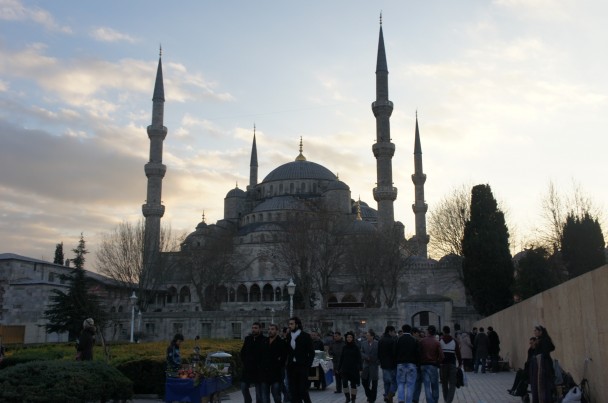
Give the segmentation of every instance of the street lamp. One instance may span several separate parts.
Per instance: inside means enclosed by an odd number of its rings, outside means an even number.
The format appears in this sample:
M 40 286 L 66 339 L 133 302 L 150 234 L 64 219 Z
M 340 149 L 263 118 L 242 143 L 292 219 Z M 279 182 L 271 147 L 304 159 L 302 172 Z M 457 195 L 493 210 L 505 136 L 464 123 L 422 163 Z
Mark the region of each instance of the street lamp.
M 134 341 L 134 332 L 135 312 L 135 306 L 137 302 L 138 298 L 135 293 L 135 291 L 133 291 L 133 292 L 130 298 L 129 297 L 132 307 L 131 323 L 131 327 L 130 342 L 133 343 Z
M 287 285 L 288 293 L 290 297 L 290 318 L 293 317 L 293 297 L 295 293 L 296 284 L 294 283 L 292 278 L 290 278 L 290 280 L 288 284 Z
M 138 323 L 137 328 L 138 332 L 141 332 L 141 325 L 142 313 L 140 308 L 138 311 Z
M 274 324 L 274 317 L 275 309 L 273 308 L 271 308 L 271 324 Z

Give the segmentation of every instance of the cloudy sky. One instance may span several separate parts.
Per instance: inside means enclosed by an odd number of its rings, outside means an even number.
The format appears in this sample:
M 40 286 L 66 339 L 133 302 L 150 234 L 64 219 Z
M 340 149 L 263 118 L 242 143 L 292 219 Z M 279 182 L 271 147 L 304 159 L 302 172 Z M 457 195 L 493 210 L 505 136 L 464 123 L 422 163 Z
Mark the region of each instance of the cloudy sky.
M 301 135 L 306 157 L 338 174 L 350 187 L 353 195 L 375 206 L 371 190 L 375 185 L 375 161 L 371 149 L 375 136 L 375 121 L 370 107 L 375 95 L 375 66 L 378 36 L 378 14 L 382 11 L 389 72 L 390 97 L 395 106 L 391 122 L 392 138 L 397 147 L 393 163 L 395 185 L 400 190 L 394 211 L 410 235 L 413 231 L 413 154 L 415 114 L 418 110 L 427 183 L 425 196 L 430 207 L 452 190 L 464 184 L 488 183 L 508 213 L 516 244 L 530 238 L 533 228 L 540 225 L 541 200 L 551 180 L 566 193 L 575 181 L 599 205 L 606 206 L 608 195 L 607 163 L 608 135 L 608 2 L 568 0 L 422 1 L 182 1 L 173 3 L 151 0 L 104 2 L 0 0 L 0 251 L 52 260 L 56 242 L 64 242 L 66 250 L 74 247 L 82 231 L 91 252 L 95 252 L 101 234 L 112 230 L 121 220 L 137 221 L 146 195 L 145 164 L 149 155 L 146 127 L 151 122 L 151 100 L 159 50 L 162 43 L 166 98 L 164 160 L 168 170 L 163 183 L 164 219 L 176 231 L 193 231 L 204 210 L 208 223 L 223 218 L 223 196 L 237 183 L 243 188 L 247 185 L 252 134 L 256 123 L 260 181 L 276 166 L 295 159 Z

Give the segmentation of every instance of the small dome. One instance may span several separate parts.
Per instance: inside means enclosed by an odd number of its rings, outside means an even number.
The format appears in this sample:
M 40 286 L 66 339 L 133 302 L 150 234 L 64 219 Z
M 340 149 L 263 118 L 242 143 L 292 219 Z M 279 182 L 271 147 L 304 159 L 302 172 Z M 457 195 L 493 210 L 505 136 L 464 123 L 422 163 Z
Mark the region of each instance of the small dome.
M 246 192 L 241 189 L 237 187 L 233 188 L 235 189 L 232 189 L 227 193 L 226 198 L 236 197 L 245 198 L 246 196 Z
M 348 226 L 347 233 L 354 235 L 368 234 L 376 232 L 376 228 L 371 222 L 362 220 L 355 220 Z
M 343 182 L 339 180 L 335 180 L 337 181 L 330 182 L 330 184 L 328 186 L 327 191 L 339 190 L 343 190 L 348 191 L 350 190 L 349 186 Z
M 263 182 L 267 182 L 283 180 L 306 179 L 313 179 L 335 181 L 336 177 L 331 171 L 321 165 L 313 162 L 302 160 L 297 160 L 282 165 L 276 168 L 272 171 L 264 178 Z

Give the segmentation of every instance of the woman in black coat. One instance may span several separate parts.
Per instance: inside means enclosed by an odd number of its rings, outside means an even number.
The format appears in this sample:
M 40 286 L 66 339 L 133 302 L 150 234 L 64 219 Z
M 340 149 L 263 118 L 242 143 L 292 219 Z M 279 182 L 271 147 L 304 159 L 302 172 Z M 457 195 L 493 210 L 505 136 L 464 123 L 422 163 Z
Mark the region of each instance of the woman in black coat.
M 85 361 L 93 359 L 93 347 L 95 343 L 95 331 L 94 320 L 91 318 L 87 318 L 83 323 L 83 329 L 81 333 L 78 341 L 77 352 L 77 360 Z
M 550 353 L 556 349 L 545 327 L 539 325 L 535 327 L 534 331 L 536 339 L 535 347 L 530 362 L 530 382 L 532 393 L 532 403 L 549 403 L 553 402 L 552 397 L 555 386 L 554 376 L 553 363 Z
M 348 331 L 345 335 L 345 344 L 342 351 L 337 370 L 342 379 L 342 385 L 346 398 L 346 402 L 355 402 L 356 398 L 357 387 L 360 383 L 360 373 L 362 370 L 362 359 L 359 347 L 355 341 L 354 333 Z M 349 389 L 349 382 L 350 384 L 350 392 Z

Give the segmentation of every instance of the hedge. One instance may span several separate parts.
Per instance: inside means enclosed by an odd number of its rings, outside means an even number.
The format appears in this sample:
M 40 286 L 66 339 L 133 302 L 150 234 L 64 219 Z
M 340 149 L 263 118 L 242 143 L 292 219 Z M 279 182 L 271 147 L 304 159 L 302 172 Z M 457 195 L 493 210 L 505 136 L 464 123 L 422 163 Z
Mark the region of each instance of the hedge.
M 35 361 L 0 370 L 0 402 L 61 402 L 104 401 L 117 399 L 122 400 L 130 399 L 133 394 L 132 381 L 115 368 L 100 361 L 90 361 L 84 362 L 61 360 L 52 361 Z

